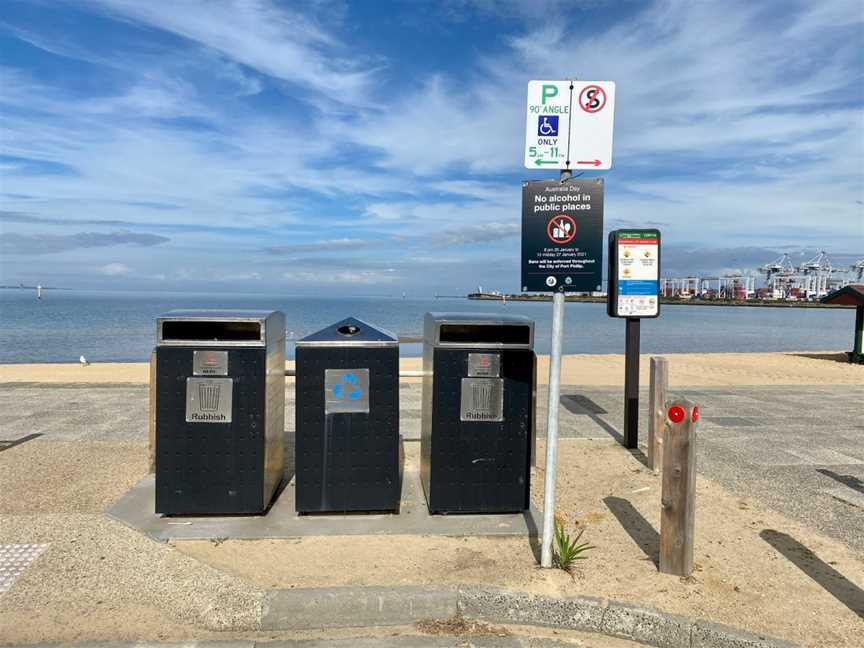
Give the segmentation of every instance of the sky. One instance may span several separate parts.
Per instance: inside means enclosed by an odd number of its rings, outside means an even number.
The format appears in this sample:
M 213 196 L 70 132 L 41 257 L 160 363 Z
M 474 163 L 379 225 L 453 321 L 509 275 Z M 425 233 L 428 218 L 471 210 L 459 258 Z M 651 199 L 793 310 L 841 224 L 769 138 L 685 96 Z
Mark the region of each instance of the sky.
M 521 1 L 465 0 L 371 2 L 246 0 L 154 2 L 135 0 L 4 0 L 0 13 L 0 283 L 99 289 L 220 291 L 298 294 L 430 296 L 476 289 L 519 291 L 521 182 L 556 177 L 554 171 L 523 168 L 526 88 L 531 79 L 607 80 L 616 82 L 614 161 L 605 178 L 605 228 L 657 227 L 662 231 L 664 275 L 748 271 L 788 251 L 797 261 L 825 249 L 839 266 L 864 257 L 864 8 L 858 0 L 702 1 Z

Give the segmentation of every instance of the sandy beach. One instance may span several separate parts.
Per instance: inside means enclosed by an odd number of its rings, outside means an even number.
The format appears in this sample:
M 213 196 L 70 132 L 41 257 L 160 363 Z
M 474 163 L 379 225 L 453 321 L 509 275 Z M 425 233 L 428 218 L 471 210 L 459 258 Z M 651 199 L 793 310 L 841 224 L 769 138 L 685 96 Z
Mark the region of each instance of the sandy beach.
M 670 385 L 675 386 L 719 386 L 832 384 L 843 385 L 864 384 L 864 365 L 852 365 L 846 362 L 845 352 L 746 353 L 662 354 L 670 362 Z M 16 364 L 0 365 L 0 383 L 50 383 L 145 384 L 149 382 L 149 365 L 145 363 L 97 363 L 86 366 L 75 364 Z M 567 355 L 562 362 L 562 384 L 596 386 L 623 386 L 624 374 L 624 355 Z M 422 359 L 418 357 L 401 358 L 400 367 L 408 372 L 422 369 Z M 548 356 L 538 356 L 538 383 L 548 383 Z M 640 382 L 647 385 L 650 356 L 644 353 L 641 358 Z M 419 378 L 403 378 L 403 382 L 419 382 Z M 285 364 L 287 368 L 295 367 L 292 361 Z

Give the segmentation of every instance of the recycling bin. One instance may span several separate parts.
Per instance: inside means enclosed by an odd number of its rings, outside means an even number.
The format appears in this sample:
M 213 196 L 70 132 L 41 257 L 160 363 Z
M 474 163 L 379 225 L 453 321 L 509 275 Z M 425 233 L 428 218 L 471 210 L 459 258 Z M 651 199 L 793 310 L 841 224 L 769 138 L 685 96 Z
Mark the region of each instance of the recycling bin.
M 513 512 L 529 509 L 530 467 L 534 434 L 536 380 L 536 358 L 533 349 L 534 322 L 526 317 L 465 313 L 427 313 L 424 323 L 421 443 L 421 480 L 430 513 L 472 512 L 477 513 Z
M 393 335 L 355 318 L 348 318 L 296 342 L 296 437 L 295 441 L 296 509 L 300 513 L 364 511 L 398 511 L 400 499 L 399 396 L 399 358 L 398 339 Z
M 203 515 L 260 514 L 266 510 L 282 478 L 284 459 L 283 447 L 285 388 L 285 318 L 282 312 L 245 310 L 229 311 L 189 310 L 168 312 L 157 319 L 156 388 L 155 508 L 157 513 L 168 515 Z

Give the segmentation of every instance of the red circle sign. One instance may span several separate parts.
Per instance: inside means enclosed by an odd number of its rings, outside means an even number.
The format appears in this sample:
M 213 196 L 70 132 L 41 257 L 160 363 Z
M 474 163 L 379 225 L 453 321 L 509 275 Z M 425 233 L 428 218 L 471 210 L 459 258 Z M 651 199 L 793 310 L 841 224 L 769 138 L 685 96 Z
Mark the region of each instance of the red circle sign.
M 679 423 L 683 421 L 685 417 L 685 412 L 683 408 L 677 405 L 672 405 L 668 410 L 667 415 L 670 421 L 674 423 Z
M 560 214 L 551 218 L 547 225 L 547 236 L 553 243 L 561 245 L 568 243 L 575 237 L 576 231 L 576 225 L 575 221 L 570 215 Z
M 596 113 L 604 108 L 607 100 L 607 96 L 604 89 L 597 85 L 589 85 L 582 89 L 579 96 L 579 105 L 582 110 L 589 113 Z
M 698 406 L 694 406 L 691 411 L 691 421 L 695 423 L 696 422 L 698 421 L 699 417 L 699 410 Z

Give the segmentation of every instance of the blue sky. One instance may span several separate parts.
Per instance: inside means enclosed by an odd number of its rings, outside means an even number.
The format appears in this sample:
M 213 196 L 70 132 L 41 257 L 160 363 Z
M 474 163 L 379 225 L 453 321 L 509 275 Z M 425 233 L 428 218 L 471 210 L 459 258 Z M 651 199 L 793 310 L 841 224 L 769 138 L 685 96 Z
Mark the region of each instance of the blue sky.
M 753 267 L 786 250 L 799 257 L 824 249 L 845 265 L 864 255 L 864 11 L 857 0 L 757 2 L 579 2 L 407 1 L 399 2 L 280 2 L 264 0 L 149 2 L 118 0 L 79 2 L 5 0 L 0 21 L 0 282 L 98 288 L 358 294 L 427 294 L 485 287 L 514 291 L 519 289 L 520 182 L 554 175 L 522 168 L 526 82 L 562 78 L 616 81 L 615 161 L 606 176 L 605 227 L 658 226 L 663 231 L 667 271 L 713 273 Z

